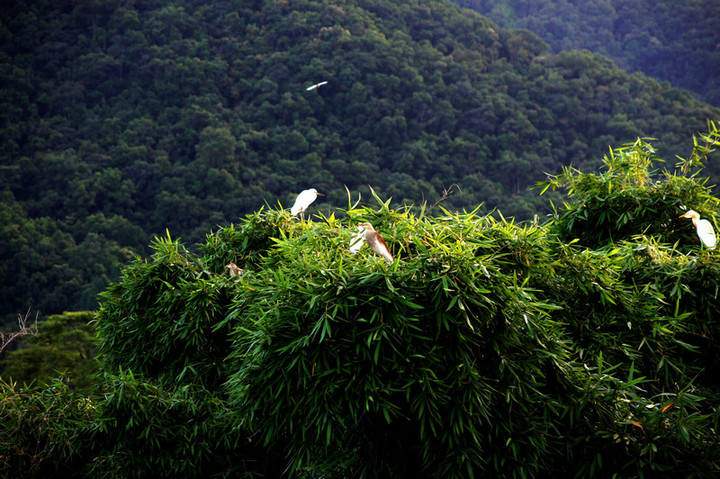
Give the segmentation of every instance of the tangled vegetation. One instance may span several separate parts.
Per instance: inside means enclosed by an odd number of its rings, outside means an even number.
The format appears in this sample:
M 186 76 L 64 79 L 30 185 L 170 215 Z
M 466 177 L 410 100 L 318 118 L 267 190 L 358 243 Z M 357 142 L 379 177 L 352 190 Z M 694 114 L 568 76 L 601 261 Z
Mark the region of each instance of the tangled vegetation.
M 690 206 L 714 221 L 718 201 L 695 175 L 707 150 L 700 148 L 680 165 L 688 175 L 651 179 L 651 145 L 639 140 L 606 156 L 604 174 L 587 174 L 569 169 L 545 185 L 569 189 L 570 200 L 549 223 L 515 223 L 472 212 L 431 216 L 429 210 L 394 209 L 378 197 L 375 209 L 349 204 L 345 210 L 300 221 L 284 210 L 264 209 L 210 234 L 197 255 L 169 236 L 155 238 L 152 257 L 136 259 L 123 270 L 123 279 L 102 293 L 102 304 L 95 320 L 102 371 L 95 376 L 95 391 L 82 394 L 59 381 L 34 390 L 3 382 L 0 416 L 0 469 L 23 472 L 24 477 L 144 477 L 157 471 L 185 477 L 672 477 L 715 477 L 720 471 L 718 356 L 720 335 L 718 293 L 720 265 L 716 252 L 701 248 L 690 221 L 675 219 Z M 389 265 L 366 246 L 353 255 L 348 248 L 357 223 L 371 221 L 397 259 Z M 719 142 L 714 128 L 700 142 L 708 149 Z M 231 277 L 224 266 L 232 261 L 244 270 Z

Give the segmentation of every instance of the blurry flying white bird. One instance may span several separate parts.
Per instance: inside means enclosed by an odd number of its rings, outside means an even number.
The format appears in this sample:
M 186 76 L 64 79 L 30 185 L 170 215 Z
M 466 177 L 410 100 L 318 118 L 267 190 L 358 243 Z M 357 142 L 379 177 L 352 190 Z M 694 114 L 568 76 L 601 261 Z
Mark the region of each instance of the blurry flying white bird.
M 365 229 L 364 236 L 366 242 L 374 251 L 380 255 L 390 264 L 393 262 L 393 257 L 383 238 L 376 232 L 370 223 L 366 222 L 359 225 Z
M 314 187 L 303 191 L 299 194 L 296 199 L 294 204 L 291 209 L 291 214 L 294 216 L 300 213 L 304 217 L 304 212 L 310 204 L 314 202 L 318 195 L 325 196 L 317 191 Z
M 357 230 L 359 231 L 350 239 L 350 247 L 349 247 L 351 254 L 355 254 L 361 249 L 365 242 L 365 227 L 362 225 L 358 225 Z
M 307 91 L 310 91 L 318 88 L 328 83 L 327 81 L 324 81 L 319 83 L 309 86 L 311 87 L 306 88 Z
M 684 214 L 679 217 L 682 218 L 691 218 L 695 227 L 696 227 L 697 234 L 702 244 L 711 249 L 713 249 L 716 245 L 717 239 L 712 225 L 709 220 L 703 219 L 701 221 L 699 213 L 698 213 L 693 210 L 689 210 Z

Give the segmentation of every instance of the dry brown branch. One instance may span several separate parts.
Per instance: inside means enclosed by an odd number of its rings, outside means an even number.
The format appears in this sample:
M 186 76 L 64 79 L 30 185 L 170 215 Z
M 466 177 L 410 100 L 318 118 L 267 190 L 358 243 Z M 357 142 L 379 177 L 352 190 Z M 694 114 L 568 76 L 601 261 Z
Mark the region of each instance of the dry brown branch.
M 18 320 L 19 330 L 9 333 L 0 332 L 0 353 L 2 353 L 7 346 L 14 340 L 19 337 L 30 335 L 38 335 L 37 320 L 37 313 L 35 317 L 35 326 L 28 326 L 28 320 L 30 317 L 30 308 L 24 315 L 18 314 Z
M 456 192 L 452 190 L 454 186 L 455 187 L 460 191 L 460 187 L 456 184 L 452 184 L 449 188 L 443 189 L 443 193 L 441 197 L 427 209 L 429 211 L 440 203 L 448 198 Z

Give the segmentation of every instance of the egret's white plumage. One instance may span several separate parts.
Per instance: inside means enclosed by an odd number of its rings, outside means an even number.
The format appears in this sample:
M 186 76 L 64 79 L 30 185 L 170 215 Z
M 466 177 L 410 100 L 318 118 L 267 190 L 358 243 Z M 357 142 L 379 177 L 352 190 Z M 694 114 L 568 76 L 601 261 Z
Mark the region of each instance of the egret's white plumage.
M 357 228 L 358 232 L 350 239 L 350 247 L 349 247 L 351 254 L 355 254 L 361 249 L 365 242 L 365 227 L 359 224 Z
M 364 238 L 367 243 L 373 250 L 384 258 L 389 264 L 393 262 L 393 257 L 383 238 L 376 231 L 369 222 L 359 224 L 365 229 Z
M 299 213 L 303 214 L 309 205 L 314 202 L 318 195 L 323 195 L 317 192 L 316 188 L 312 188 L 303 191 L 299 194 L 296 199 L 294 204 L 291 209 L 291 214 L 294 216 Z
M 328 83 L 327 81 L 323 81 L 316 84 L 309 86 L 311 87 L 306 88 L 307 91 L 310 91 L 318 88 Z
M 700 215 L 693 210 L 689 210 L 684 214 L 679 217 L 684 218 L 691 218 L 695 227 L 696 227 L 697 234 L 702 244 L 711 249 L 715 248 L 717 241 L 716 235 L 712 224 L 707 219 L 700 219 Z

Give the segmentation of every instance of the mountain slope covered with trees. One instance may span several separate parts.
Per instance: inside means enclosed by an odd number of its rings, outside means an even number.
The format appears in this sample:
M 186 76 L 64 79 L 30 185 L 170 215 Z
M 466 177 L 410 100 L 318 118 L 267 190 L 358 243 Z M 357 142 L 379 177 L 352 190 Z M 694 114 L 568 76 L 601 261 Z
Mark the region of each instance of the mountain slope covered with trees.
M 312 186 L 327 195 L 310 210 L 328 213 L 346 201 L 345 186 L 369 199 L 369 184 L 382 197 L 416 205 L 437 200 L 453 184 L 456 192 L 442 204 L 449 209 L 499 208 L 506 217 L 528 218 L 549 210 L 528 187 L 566 165 L 595 167 L 607 149 L 642 136 L 658 137 L 657 150 L 665 159 L 690 153 L 690 137 L 720 112 L 681 91 L 638 74 L 627 74 L 603 57 L 586 52 L 549 53 L 547 45 L 528 32 L 507 30 L 448 1 L 236 1 L 212 3 L 189 0 L 137 2 L 38 2 L 9 2 L 0 13 L 2 95 L 0 99 L 1 165 L 0 290 L 6 319 L 31 307 L 45 314 L 71 309 L 95 309 L 98 295 L 134 253 L 145 254 L 151 238 L 168 230 L 193 248 L 207 233 L 267 204 L 288 206 L 299 191 Z M 305 88 L 322 80 L 329 83 L 310 92 Z
M 717 0 L 702 0 L 680 4 L 672 0 L 502 0 L 455 0 L 458 4 L 476 10 L 506 28 L 526 28 L 536 33 L 556 52 L 574 49 L 587 49 L 612 59 L 624 70 L 631 72 L 638 71 L 693 92 L 697 97 L 713 105 L 720 106 L 720 4 Z

